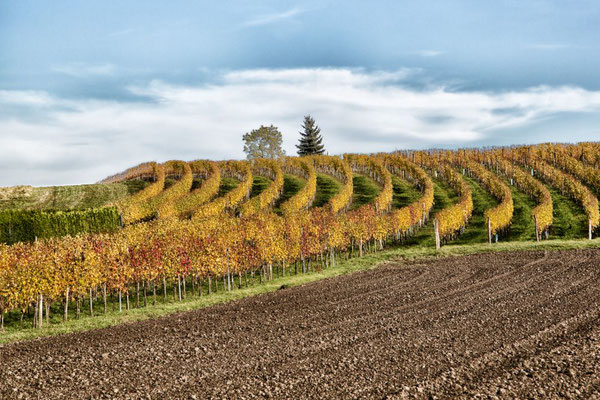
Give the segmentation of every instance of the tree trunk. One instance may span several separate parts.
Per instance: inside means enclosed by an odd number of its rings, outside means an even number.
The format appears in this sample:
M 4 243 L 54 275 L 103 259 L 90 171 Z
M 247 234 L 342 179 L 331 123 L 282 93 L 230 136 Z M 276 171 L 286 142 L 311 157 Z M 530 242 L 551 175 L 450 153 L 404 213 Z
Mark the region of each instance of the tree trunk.
M 118 297 L 119 311 L 121 314 L 122 310 L 122 289 L 119 289 L 118 292 Z
M 163 290 L 164 300 L 166 303 L 167 299 L 167 291 L 166 278 L 163 278 Z
M 208 293 L 210 296 L 212 288 L 211 287 L 212 285 L 211 280 L 211 276 L 209 273 L 208 278 Z
M 129 287 L 128 290 L 126 294 L 126 310 L 129 311 L 130 309 L 130 298 Z

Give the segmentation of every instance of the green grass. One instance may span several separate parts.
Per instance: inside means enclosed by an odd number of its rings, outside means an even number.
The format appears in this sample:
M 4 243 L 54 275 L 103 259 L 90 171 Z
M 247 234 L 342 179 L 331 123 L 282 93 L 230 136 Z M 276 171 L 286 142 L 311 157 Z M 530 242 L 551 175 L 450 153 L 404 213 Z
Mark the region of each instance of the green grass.
M 431 177 L 434 185 L 434 204 L 429 216 L 433 217 L 438 212 L 445 208 L 450 206 L 458 201 L 458 196 L 452 187 L 446 183 L 443 179 Z M 406 244 L 409 245 L 434 246 L 435 244 L 433 225 L 432 219 L 431 218 L 424 227 L 416 232 L 413 236 L 407 239 Z
M 553 203 L 553 224 L 550 230 L 550 235 L 554 237 L 560 237 L 566 239 L 574 239 L 587 238 L 588 232 L 588 219 L 582 206 L 569 198 L 561 194 L 552 187 L 548 187 L 552 197 Z
M 257 196 L 270 185 L 272 181 L 269 179 L 265 177 L 261 176 L 253 176 L 253 182 L 250 195 L 250 199 Z
M 513 241 L 535 240 L 535 223 L 530 212 L 536 207 L 537 203 L 525 193 L 519 190 L 514 186 L 509 186 L 512 192 L 514 209 L 513 216 L 509 232 L 500 240 Z
M 485 210 L 492 208 L 498 205 L 498 201 L 481 186 L 476 180 L 465 175 L 463 175 L 464 180 L 468 183 L 472 191 L 473 207 L 473 211 L 471 219 L 466 229 L 454 242 L 457 244 L 467 244 L 472 243 L 487 242 L 488 238 L 488 231 L 487 222 L 484 216 Z
M 277 201 L 274 206 L 273 211 L 277 213 L 281 213 L 280 206 L 300 191 L 306 184 L 306 180 L 298 176 L 289 174 L 284 174 L 284 180 L 283 191 L 281 195 Z
M 218 293 L 201 296 L 189 296 L 181 302 L 174 302 L 170 292 L 166 303 L 160 295 L 158 305 L 131 309 L 121 313 L 111 310 L 110 304 L 108 314 L 102 314 L 100 306 L 96 305 L 96 316 L 92 317 L 83 314 L 80 319 L 71 319 L 66 322 L 61 322 L 61 314 L 58 304 L 51 325 L 40 329 L 20 328 L 17 322 L 12 321 L 0 335 L 0 344 L 33 339 L 42 337 L 103 328 L 119 324 L 144 320 L 178 312 L 183 312 L 270 292 L 280 289 L 282 285 L 291 287 L 362 270 L 371 269 L 389 262 L 401 262 L 410 260 L 449 257 L 479 253 L 527 250 L 575 249 L 590 248 L 599 248 L 600 239 L 591 240 L 557 240 L 517 242 L 502 242 L 491 245 L 484 243 L 462 245 L 450 244 L 435 252 L 434 246 L 401 246 L 370 254 L 363 257 L 337 261 L 335 266 L 321 271 L 276 278 L 270 282 L 250 284 L 248 288 L 236 289 L 230 292 L 223 291 L 223 282 L 221 281 Z M 25 326 L 30 325 L 30 321 L 26 321 Z M 84 313 L 88 310 L 83 308 Z
M 222 177 L 217 197 L 221 197 L 228 193 L 230 191 L 236 188 L 240 183 L 240 181 L 234 178 L 228 177 Z
M 372 203 L 381 190 L 381 187 L 374 181 L 370 178 L 364 175 L 358 174 L 354 174 L 353 179 L 353 193 L 352 202 L 350 210 L 356 209 L 365 204 Z
M 320 207 L 324 205 L 334 196 L 340 191 L 343 185 L 336 179 L 327 174 L 317 173 L 317 186 L 315 196 L 313 203 L 313 207 Z
M 20 209 L 25 210 L 34 209 L 65 210 L 96 208 L 101 207 L 134 193 L 146 187 L 149 183 L 141 180 L 133 180 L 120 183 L 79 185 L 63 186 L 37 187 L 25 186 L 9 188 L 0 188 L 0 210 L 9 209 Z
M 422 193 L 415 188 L 411 183 L 404 179 L 394 175 L 392 176 L 393 190 L 392 208 L 401 208 L 409 205 L 417 200 L 421 197 Z

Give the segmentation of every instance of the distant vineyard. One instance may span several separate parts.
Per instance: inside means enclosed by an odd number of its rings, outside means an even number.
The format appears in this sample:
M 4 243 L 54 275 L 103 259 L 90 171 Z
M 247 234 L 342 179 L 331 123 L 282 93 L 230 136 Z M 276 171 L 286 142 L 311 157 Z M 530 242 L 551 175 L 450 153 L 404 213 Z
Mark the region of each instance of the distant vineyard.
M 479 150 L 398 152 L 394 154 L 290 157 L 281 160 L 227 161 L 170 161 L 163 164 L 148 162 L 106 179 L 101 184 L 141 180 L 149 182 L 141 191 L 116 201 L 106 214 L 89 214 L 123 227 L 104 233 L 73 234 L 87 230 L 64 231 L 65 236 L 0 245 L 0 313 L 17 312 L 24 314 L 33 308 L 37 327 L 43 324 L 42 316 L 49 304 L 64 303 L 66 320 L 70 304 L 89 301 L 90 313 L 98 297 L 105 311 L 108 296 L 115 296 L 129 307 L 129 295 L 151 292 L 155 301 L 158 292 L 165 296 L 170 287 L 176 300 L 181 299 L 187 285 L 217 287 L 219 280 L 229 290 L 249 274 L 272 280 L 274 265 L 284 274 L 292 268 L 304 271 L 329 267 L 339 259 L 376 251 L 393 244 L 401 244 L 421 229 L 429 227 L 438 247 L 460 237 L 469 226 L 474 210 L 472 185 L 480 185 L 498 204 L 483 211 L 488 231 L 488 241 L 504 239 L 512 224 L 514 208 L 513 190 L 523 191 L 535 203 L 530 216 L 535 222 L 535 238 L 541 240 L 550 236 L 553 222 L 553 200 L 548 188 L 558 191 L 579 204 L 586 216 L 590 239 L 599 223 L 598 201 L 595 195 L 600 189 L 598 145 L 593 142 L 574 145 L 545 145 Z M 371 202 L 351 209 L 354 174 L 368 177 L 378 189 Z M 340 188 L 322 208 L 312 206 L 317 192 L 317 173 L 325 174 L 340 182 Z M 394 178 L 411 186 L 418 195 L 401 207 L 393 208 Z M 456 195 L 454 203 L 436 210 L 436 182 L 443 183 Z M 298 177 L 304 184 L 296 193 L 277 202 L 284 190 L 284 173 Z M 251 195 L 253 179 L 258 176 L 270 183 L 260 193 Z M 4 223 L 10 218 L 0 215 L 3 230 L 11 234 L 13 227 Z M 237 183 L 222 193 L 222 182 L 227 179 Z M 43 215 L 31 215 L 42 222 Z M 277 214 L 272 208 L 280 203 Z

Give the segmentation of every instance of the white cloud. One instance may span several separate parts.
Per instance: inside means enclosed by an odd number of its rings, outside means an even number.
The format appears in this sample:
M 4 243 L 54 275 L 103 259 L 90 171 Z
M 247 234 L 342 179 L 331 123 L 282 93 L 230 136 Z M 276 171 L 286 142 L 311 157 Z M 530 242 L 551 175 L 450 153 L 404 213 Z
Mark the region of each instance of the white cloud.
M 113 32 L 108 34 L 108 37 L 115 37 L 127 35 L 135 31 L 136 30 L 132 28 L 128 28 L 122 30 Z
M 434 57 L 439 56 L 445 54 L 445 52 L 443 51 L 427 49 L 423 49 L 416 52 L 414 53 L 416 54 L 423 57 Z
M 52 104 L 56 101 L 47 93 L 43 91 L 28 91 L 6 90 L 0 90 L 0 104 L 9 104 L 23 106 L 44 106 Z
M 315 68 L 309 69 L 231 71 L 223 74 L 216 83 L 199 86 L 179 86 L 159 81 L 129 88 L 132 93 L 151 98 L 148 102 L 61 99 L 42 92 L 0 91 L 0 102 L 7 111 L 19 105 L 14 113 L 0 113 L 0 186 L 19 184 L 59 184 L 93 182 L 140 162 L 154 160 L 210 158 L 215 159 L 243 158 L 241 135 L 263 124 L 275 124 L 283 132 L 285 150 L 293 155 L 303 115 L 311 113 L 321 127 L 326 148 L 330 153 L 391 151 L 395 149 L 462 146 L 491 141 L 507 129 L 522 127 L 523 133 L 534 122 L 557 113 L 600 111 L 600 92 L 574 87 L 538 87 L 525 90 L 502 92 L 455 92 L 442 87 L 418 89 L 409 86 L 412 70 L 373 72 L 363 70 Z M 41 106 L 45 107 L 41 118 L 27 118 L 21 114 L 24 107 L 30 115 Z
M 530 49 L 543 50 L 547 50 L 551 51 L 556 50 L 560 50 L 573 47 L 571 45 L 563 43 L 534 43 L 526 46 L 526 47 Z
M 116 72 L 116 67 L 113 65 L 108 63 L 95 65 L 84 63 L 75 62 L 67 64 L 55 66 L 51 69 L 56 72 L 75 77 L 105 76 L 113 76 Z
M 287 19 L 291 18 L 302 13 L 304 11 L 296 7 L 283 12 L 261 15 L 246 21 L 241 25 L 248 27 L 260 26 L 269 24 L 281 21 Z

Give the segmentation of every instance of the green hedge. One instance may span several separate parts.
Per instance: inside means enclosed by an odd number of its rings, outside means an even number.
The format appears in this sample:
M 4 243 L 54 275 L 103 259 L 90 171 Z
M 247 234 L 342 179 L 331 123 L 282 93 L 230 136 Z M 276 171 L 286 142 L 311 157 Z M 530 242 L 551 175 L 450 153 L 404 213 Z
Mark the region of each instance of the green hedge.
M 6 210 L 0 211 L 0 242 L 11 244 L 16 242 L 27 241 L 33 241 L 39 238 L 59 237 L 69 235 L 73 236 L 82 233 L 90 233 L 113 232 L 120 228 L 120 216 L 116 207 L 106 207 L 86 210 L 59 211 L 39 210 Z

